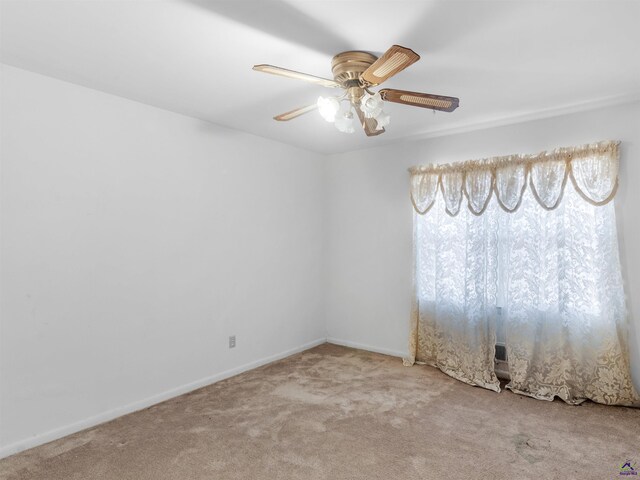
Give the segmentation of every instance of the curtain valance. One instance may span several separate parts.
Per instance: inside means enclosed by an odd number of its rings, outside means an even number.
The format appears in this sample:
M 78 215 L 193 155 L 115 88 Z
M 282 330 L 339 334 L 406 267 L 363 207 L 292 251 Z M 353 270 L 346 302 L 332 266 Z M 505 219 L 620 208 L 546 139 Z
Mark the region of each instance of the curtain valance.
M 439 189 L 442 193 L 446 212 L 453 217 L 459 213 L 464 195 L 467 199 L 469 211 L 479 216 L 485 211 L 494 191 L 500 207 L 508 212 L 514 212 L 520 206 L 525 189 L 529 186 L 534 197 L 543 208 L 551 210 L 559 206 L 568 178 L 583 199 L 594 205 L 604 205 L 614 198 L 618 183 L 619 141 L 607 141 L 578 147 L 562 148 L 533 155 L 513 155 L 449 164 L 433 164 L 409 168 L 411 176 L 411 199 L 416 212 L 424 215 L 434 204 Z

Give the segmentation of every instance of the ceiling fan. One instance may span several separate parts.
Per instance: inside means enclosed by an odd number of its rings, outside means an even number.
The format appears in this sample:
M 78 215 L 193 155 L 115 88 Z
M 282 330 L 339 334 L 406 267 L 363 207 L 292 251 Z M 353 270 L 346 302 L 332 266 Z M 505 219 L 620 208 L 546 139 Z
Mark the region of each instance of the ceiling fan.
M 359 51 L 347 51 L 335 55 L 332 60 L 333 80 L 320 77 L 266 64 L 254 65 L 253 70 L 301 80 L 327 87 L 345 90 L 340 95 L 326 97 L 319 97 L 316 103 L 292 110 L 274 117 L 278 121 L 287 121 L 317 109 L 324 119 L 335 124 L 337 129 L 346 133 L 353 133 L 354 110 L 367 136 L 374 136 L 385 132 L 385 126 L 389 125 L 390 118 L 383 110 L 384 101 L 448 112 L 455 110 L 459 105 L 459 98 L 393 89 L 384 89 L 374 92 L 369 88 L 377 86 L 419 60 L 420 56 L 410 49 L 395 44 L 379 58 L 367 52 Z

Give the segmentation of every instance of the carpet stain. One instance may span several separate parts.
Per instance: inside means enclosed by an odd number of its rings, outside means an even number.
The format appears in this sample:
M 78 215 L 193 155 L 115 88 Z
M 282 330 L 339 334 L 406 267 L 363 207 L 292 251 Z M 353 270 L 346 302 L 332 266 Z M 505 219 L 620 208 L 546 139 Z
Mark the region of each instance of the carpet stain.
M 525 459 L 530 463 L 534 463 L 542 461 L 545 457 L 545 452 L 551 449 L 550 441 L 532 438 L 525 434 L 520 434 L 512 437 L 516 453 Z

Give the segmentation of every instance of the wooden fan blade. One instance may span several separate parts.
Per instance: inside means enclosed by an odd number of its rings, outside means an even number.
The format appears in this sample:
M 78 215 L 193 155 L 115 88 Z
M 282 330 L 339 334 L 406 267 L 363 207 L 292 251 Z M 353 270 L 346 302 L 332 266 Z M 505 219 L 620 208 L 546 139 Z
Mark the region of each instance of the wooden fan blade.
M 419 55 L 410 49 L 397 45 L 393 45 L 379 58 L 362 73 L 360 77 L 361 81 L 367 85 L 373 86 L 378 85 L 394 75 L 395 75 L 420 59 Z
M 258 65 L 254 65 L 253 70 L 276 75 L 297 79 L 313 83 L 327 87 L 336 88 L 343 88 L 340 84 L 332 80 L 283 68 L 271 65 L 263 64 Z
M 292 119 L 314 110 L 317 109 L 317 104 L 313 104 L 303 107 L 297 108 L 288 112 L 278 115 L 272 118 L 278 121 L 288 121 Z
M 448 112 L 454 111 L 459 105 L 459 98 L 415 92 L 391 89 L 382 89 L 379 92 L 383 100 L 386 101 L 414 106 Z
M 358 104 L 353 108 L 355 108 L 361 124 L 364 131 L 367 136 L 376 136 L 381 134 L 385 132 L 384 128 L 377 130 L 377 121 L 373 118 L 366 118 L 360 109 Z

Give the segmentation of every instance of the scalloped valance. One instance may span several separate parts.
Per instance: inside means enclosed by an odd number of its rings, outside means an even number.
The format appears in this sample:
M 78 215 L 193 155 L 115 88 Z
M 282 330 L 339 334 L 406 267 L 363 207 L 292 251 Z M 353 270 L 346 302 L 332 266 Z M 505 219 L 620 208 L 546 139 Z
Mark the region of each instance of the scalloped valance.
M 446 212 L 453 217 L 460 211 L 463 195 L 467 200 L 469 210 L 476 215 L 482 215 L 494 192 L 501 208 L 508 212 L 515 212 L 520 205 L 525 189 L 529 186 L 534 197 L 543 208 L 551 210 L 558 206 L 568 179 L 583 198 L 594 205 L 603 205 L 612 200 L 616 192 L 618 183 L 619 141 L 607 141 L 578 147 L 562 148 L 533 155 L 513 155 L 449 164 L 432 164 L 410 168 L 411 180 L 411 200 L 416 211 L 420 214 L 426 214 L 434 204 L 439 189 L 442 193 Z

